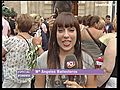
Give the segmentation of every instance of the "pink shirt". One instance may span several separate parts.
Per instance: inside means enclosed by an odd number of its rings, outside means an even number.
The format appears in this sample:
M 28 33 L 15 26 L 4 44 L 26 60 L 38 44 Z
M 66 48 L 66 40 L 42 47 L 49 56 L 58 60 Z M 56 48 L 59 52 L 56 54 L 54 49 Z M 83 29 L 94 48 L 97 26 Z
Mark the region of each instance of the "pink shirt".
M 2 34 L 7 37 L 8 31 L 9 29 L 10 31 L 10 26 L 8 21 L 3 18 L 5 17 L 2 17 L 2 25 L 3 27 Z
M 43 23 L 41 25 L 42 29 L 46 34 L 47 32 L 47 28 L 45 24 Z

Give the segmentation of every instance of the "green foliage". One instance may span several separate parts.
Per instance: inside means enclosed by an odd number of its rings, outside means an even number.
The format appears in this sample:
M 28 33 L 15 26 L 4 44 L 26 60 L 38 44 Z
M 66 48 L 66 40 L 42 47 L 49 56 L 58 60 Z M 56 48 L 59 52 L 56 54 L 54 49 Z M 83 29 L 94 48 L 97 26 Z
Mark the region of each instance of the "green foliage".
M 5 17 L 9 17 L 11 12 L 9 8 L 5 6 L 3 6 L 2 9 L 2 15 L 7 16 Z
M 37 61 L 36 61 L 38 56 L 37 55 L 35 47 L 33 46 L 28 52 L 27 50 L 26 57 L 29 61 L 28 62 L 28 66 L 31 70 L 35 68 L 36 68 Z
M 17 16 L 17 14 L 14 10 L 14 8 L 11 8 L 11 9 L 5 6 L 3 6 L 2 9 L 2 15 L 6 16 L 7 17 L 12 17 Z
M 14 8 L 11 8 L 10 16 L 12 17 L 17 16 L 17 14 L 14 10 Z

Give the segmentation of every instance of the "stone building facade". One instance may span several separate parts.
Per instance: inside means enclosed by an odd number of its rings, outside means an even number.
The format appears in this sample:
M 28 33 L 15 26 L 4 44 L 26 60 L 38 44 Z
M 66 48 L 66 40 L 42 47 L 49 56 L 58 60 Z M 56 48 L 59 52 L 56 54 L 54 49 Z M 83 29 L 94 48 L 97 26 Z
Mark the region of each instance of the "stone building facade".
M 52 15 L 53 11 L 53 1 L 4 1 L 5 5 L 9 7 L 10 8 L 14 8 L 14 9 L 18 14 L 23 13 L 28 13 L 30 14 L 35 13 L 39 14 L 44 17 L 48 17 Z M 78 6 L 77 10 L 78 16 L 82 16 L 91 14 L 92 15 L 98 15 L 104 17 L 108 14 L 111 15 L 112 15 L 112 2 L 114 1 L 77 1 L 77 6 Z

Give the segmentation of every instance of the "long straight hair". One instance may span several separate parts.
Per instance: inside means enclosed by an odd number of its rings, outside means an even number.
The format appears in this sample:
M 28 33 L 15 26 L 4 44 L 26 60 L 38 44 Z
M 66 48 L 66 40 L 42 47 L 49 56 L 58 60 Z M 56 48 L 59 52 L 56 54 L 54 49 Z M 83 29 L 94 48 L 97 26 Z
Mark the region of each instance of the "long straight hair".
M 60 63 L 59 55 L 60 51 L 60 48 L 57 41 L 57 37 L 56 35 L 57 31 L 57 27 L 73 27 L 73 25 L 76 29 L 77 35 L 77 39 L 74 47 L 75 49 L 74 53 L 78 61 L 78 68 L 81 68 L 82 70 L 83 66 L 82 62 L 81 47 L 81 37 L 79 23 L 72 13 L 66 12 L 61 12 L 63 13 L 59 14 L 54 23 L 53 27 L 51 31 L 51 34 L 48 46 L 48 57 L 47 64 L 49 69 L 59 69 L 61 68 Z M 49 75 L 50 81 L 51 81 L 51 85 L 54 85 L 54 83 L 53 83 L 55 79 L 55 75 Z M 85 77 L 81 76 L 84 77 L 81 79 L 85 80 L 83 78 Z

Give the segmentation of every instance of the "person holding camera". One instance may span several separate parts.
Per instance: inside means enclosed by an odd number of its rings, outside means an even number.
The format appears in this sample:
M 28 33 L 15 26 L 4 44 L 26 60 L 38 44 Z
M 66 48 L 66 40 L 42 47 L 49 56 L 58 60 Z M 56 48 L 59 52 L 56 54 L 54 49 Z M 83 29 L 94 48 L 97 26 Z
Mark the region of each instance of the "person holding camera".
M 55 3 L 54 10 L 54 14 L 50 17 L 48 23 L 49 21 L 49 30 L 50 32 L 53 26 L 53 24 L 57 16 L 62 12 L 72 12 L 72 1 L 56 1 Z

